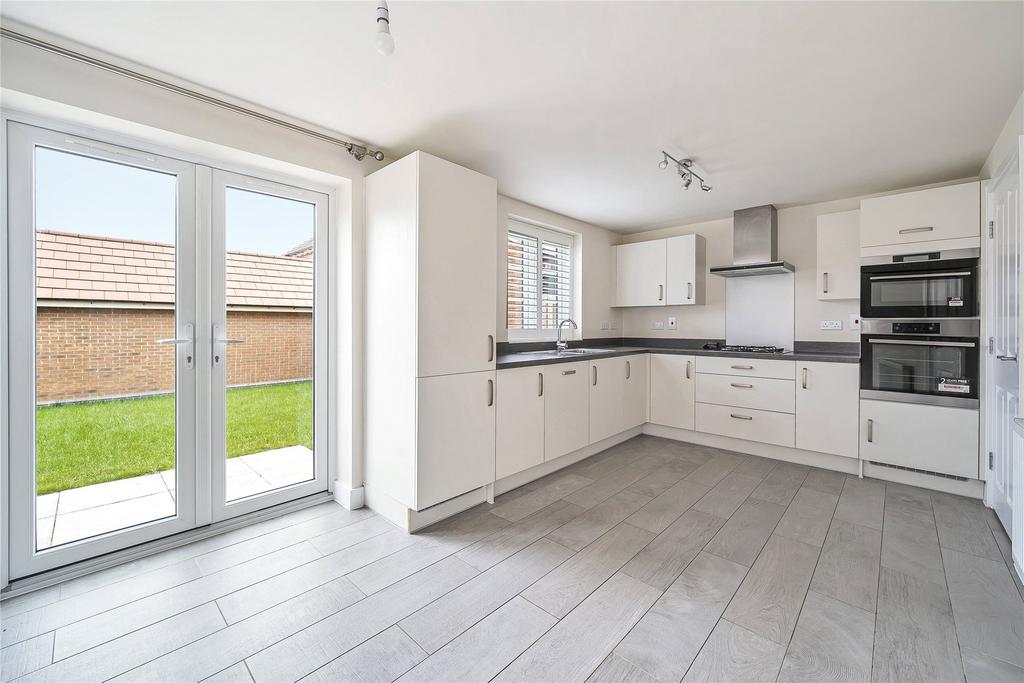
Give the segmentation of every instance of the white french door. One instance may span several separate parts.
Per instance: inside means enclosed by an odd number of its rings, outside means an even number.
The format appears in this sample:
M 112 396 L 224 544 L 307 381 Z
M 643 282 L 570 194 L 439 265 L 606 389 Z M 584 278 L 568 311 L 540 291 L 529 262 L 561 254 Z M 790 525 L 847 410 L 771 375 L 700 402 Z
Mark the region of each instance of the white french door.
M 1020 194 L 1021 180 L 1016 150 L 992 181 L 987 194 L 987 217 L 989 224 L 986 259 L 989 277 L 988 302 L 989 355 L 987 359 L 987 448 L 990 460 L 986 481 L 986 501 L 994 510 L 1008 533 L 1012 536 L 1012 510 L 1014 497 L 1023 493 L 1014 490 L 1013 456 L 1014 418 L 1021 416 L 1019 354 L 1020 284 L 1022 235 L 1020 213 Z
M 9 473 L 7 480 L 9 578 L 21 578 L 326 490 L 327 341 L 326 306 L 328 196 L 90 138 L 10 121 L 7 126 L 8 231 Z

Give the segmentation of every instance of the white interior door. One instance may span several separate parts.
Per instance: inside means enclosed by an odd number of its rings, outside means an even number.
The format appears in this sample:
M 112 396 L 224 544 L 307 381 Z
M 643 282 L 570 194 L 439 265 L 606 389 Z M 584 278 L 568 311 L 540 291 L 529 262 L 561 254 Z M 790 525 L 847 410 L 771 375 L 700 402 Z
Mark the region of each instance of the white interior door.
M 990 459 L 986 482 L 986 501 L 994 510 L 1011 537 L 1013 497 L 1021 493 L 1013 491 L 1013 419 L 1020 415 L 1019 327 L 1021 244 L 1020 190 L 1021 184 L 1018 154 L 1014 152 L 991 183 L 987 195 L 987 210 L 989 225 L 989 238 L 987 242 L 989 352 L 987 367 L 986 441 Z
M 215 169 L 212 173 L 209 284 L 211 354 L 210 361 L 210 518 L 217 521 L 327 489 L 327 315 L 328 197 L 324 194 Z
M 37 127 L 8 122 L 8 288 L 10 373 L 9 512 L 9 577 L 15 579 L 188 529 L 195 525 L 196 387 L 195 166 L 178 160 Z

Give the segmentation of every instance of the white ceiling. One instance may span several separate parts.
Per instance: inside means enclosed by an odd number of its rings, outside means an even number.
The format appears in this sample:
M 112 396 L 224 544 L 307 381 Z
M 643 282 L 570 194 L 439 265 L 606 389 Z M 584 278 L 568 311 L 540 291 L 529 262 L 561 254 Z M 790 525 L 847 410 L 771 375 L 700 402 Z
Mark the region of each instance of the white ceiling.
M 387 58 L 373 51 L 375 2 L 6 2 L 4 16 L 385 148 L 394 156 L 419 148 L 498 177 L 500 192 L 591 223 L 623 231 L 729 214 L 734 209 L 771 202 L 781 207 L 976 175 L 1022 89 L 1022 3 L 715 3 L 549 2 L 391 3 L 396 52 Z M 694 157 L 716 189 L 682 191 L 678 178 L 657 168 L 661 150 Z

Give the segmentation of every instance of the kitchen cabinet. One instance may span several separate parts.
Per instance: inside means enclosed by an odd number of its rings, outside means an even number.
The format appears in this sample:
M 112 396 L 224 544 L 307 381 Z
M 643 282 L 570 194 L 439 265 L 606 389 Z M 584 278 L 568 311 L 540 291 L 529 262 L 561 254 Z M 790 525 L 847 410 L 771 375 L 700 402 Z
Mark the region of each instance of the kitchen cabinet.
M 590 423 L 589 427 L 590 443 L 594 443 L 626 430 L 624 418 L 625 362 L 623 357 L 595 359 L 590 362 L 590 386 L 589 397 Z
M 624 357 L 625 375 L 623 401 L 623 415 L 622 430 L 628 429 L 642 425 L 648 421 L 649 383 L 648 354 L 639 354 Z
M 963 238 L 980 239 L 980 183 L 976 181 L 966 183 L 860 200 L 860 244 L 862 248 L 867 247 L 936 241 Z
M 415 152 L 373 173 L 365 179 L 365 361 L 366 485 L 369 496 L 385 496 L 414 511 L 493 482 L 495 453 L 495 406 L 480 403 L 494 388 L 497 283 L 496 180 L 422 152 Z M 458 268 L 452 268 L 452 254 L 458 254 Z
M 496 373 L 492 371 L 416 379 L 418 417 L 415 443 L 416 463 L 415 504 L 414 509 L 426 508 L 495 480 L 495 435 Z
M 817 254 L 816 267 L 817 299 L 824 300 L 860 299 L 859 247 L 860 241 L 860 210 L 820 215 L 817 220 Z
M 872 400 L 860 400 L 860 456 L 862 460 L 889 464 L 975 479 L 979 477 L 979 415 L 977 410 Z
M 859 364 L 817 362 L 796 362 L 797 375 L 795 404 L 796 418 L 796 448 L 854 458 L 858 456 Z
M 666 305 L 703 305 L 705 301 L 706 261 L 706 245 L 704 236 L 690 234 L 666 239 Z
M 697 373 L 705 373 L 770 378 L 783 379 L 794 379 L 794 361 L 760 358 L 747 358 L 725 357 L 697 356 Z
M 697 431 L 770 444 L 794 447 L 794 414 L 702 403 L 698 402 L 696 406 L 696 425 Z
M 696 398 L 697 402 L 790 413 L 794 413 L 794 381 L 787 379 L 779 379 L 698 373 Z
M 549 461 L 587 446 L 589 442 L 590 402 L 589 361 L 543 366 L 544 388 L 544 460 Z
M 500 479 L 542 463 L 545 459 L 545 378 L 541 367 L 525 367 L 497 371 L 495 471 L 495 478 Z
M 696 367 L 695 357 L 691 356 L 667 354 L 650 354 L 649 363 L 649 382 L 650 392 L 649 419 L 651 423 L 684 429 L 693 430 L 695 426 L 695 401 Z
M 616 257 L 616 306 L 660 306 L 666 303 L 666 239 L 657 240 L 614 246 Z

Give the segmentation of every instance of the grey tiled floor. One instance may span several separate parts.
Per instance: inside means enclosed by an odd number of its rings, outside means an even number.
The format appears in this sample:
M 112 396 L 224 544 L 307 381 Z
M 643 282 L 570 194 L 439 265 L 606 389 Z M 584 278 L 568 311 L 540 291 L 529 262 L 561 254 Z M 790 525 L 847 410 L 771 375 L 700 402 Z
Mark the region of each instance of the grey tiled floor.
M 1024 680 L 1024 590 L 1007 565 L 1009 542 L 992 514 L 975 500 L 649 437 L 639 437 L 410 537 L 368 510 L 351 511 L 325 504 L 0 603 L 2 680 L 291 681 L 297 680 L 522 681 L 623 681 Z

